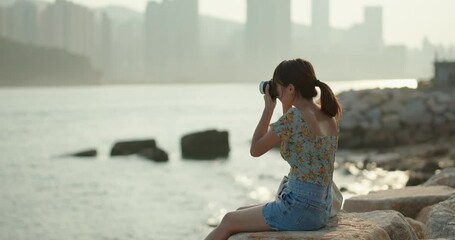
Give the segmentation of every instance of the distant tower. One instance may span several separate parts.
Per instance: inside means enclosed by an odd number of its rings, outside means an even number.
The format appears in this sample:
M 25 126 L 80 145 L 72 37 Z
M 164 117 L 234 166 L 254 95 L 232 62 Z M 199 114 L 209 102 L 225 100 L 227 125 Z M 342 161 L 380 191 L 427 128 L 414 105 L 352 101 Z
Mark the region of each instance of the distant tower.
M 365 10 L 365 36 L 367 40 L 368 43 L 375 47 L 377 47 L 382 48 L 384 44 L 383 40 L 382 31 L 382 7 L 366 7 Z
M 199 61 L 199 25 L 198 0 L 163 0 L 161 3 L 153 2 L 148 3 L 145 15 L 145 27 L 144 31 L 145 41 L 144 45 L 146 50 L 145 57 L 145 67 L 149 73 L 165 72 L 167 68 L 175 72 L 186 68 L 190 69 Z
M 95 15 L 89 8 L 81 6 L 65 0 L 57 0 L 52 4 L 48 5 L 42 14 L 42 33 L 41 40 L 43 45 L 51 47 L 56 47 L 61 49 L 65 49 L 73 53 L 83 55 L 93 60 L 96 56 L 95 49 Z
M 164 41 L 164 29 L 162 7 L 159 3 L 153 1 L 149 1 L 146 8 L 145 17 L 144 35 L 145 59 L 146 70 L 147 69 L 152 72 L 162 66 L 161 65 L 166 62 L 163 43 Z
M 37 5 L 33 2 L 29 1 L 17 1 L 7 10 L 10 11 L 8 24 L 10 24 L 9 29 L 10 30 L 8 36 L 14 40 L 21 42 L 35 44 L 38 42 L 38 9 Z
M 312 15 L 311 19 L 312 29 L 311 34 L 312 32 L 312 39 L 310 41 L 317 46 L 322 49 L 326 48 L 331 41 L 331 33 L 330 35 L 331 29 L 329 20 L 330 14 L 329 10 L 330 8 L 330 4 L 329 0 L 312 0 Z
M 291 39 L 290 3 L 290 0 L 247 0 L 247 12 L 246 35 L 246 44 L 249 57 L 254 60 L 264 61 L 271 61 L 276 62 L 287 57 L 290 51 Z

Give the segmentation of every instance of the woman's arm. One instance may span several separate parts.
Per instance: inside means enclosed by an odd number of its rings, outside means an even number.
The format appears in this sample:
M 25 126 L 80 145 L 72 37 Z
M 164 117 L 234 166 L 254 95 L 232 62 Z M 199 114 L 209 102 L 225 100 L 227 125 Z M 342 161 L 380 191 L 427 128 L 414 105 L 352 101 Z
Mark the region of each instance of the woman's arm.
M 254 133 L 250 150 L 250 154 L 254 157 L 259 157 L 272 148 L 280 142 L 280 138 L 276 134 L 269 130 L 269 126 L 274 109 L 276 104 L 276 100 L 273 100 L 268 93 L 269 89 L 269 85 L 266 88 L 266 94 L 264 95 L 265 105 L 262 115 L 256 128 Z

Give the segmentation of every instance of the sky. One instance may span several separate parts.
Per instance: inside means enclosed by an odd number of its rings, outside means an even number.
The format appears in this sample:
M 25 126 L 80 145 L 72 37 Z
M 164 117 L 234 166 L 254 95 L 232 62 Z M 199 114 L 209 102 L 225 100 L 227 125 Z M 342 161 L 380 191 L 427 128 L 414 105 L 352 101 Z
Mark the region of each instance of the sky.
M 403 44 L 413 48 L 420 48 L 425 37 L 433 44 L 440 44 L 446 47 L 450 45 L 455 45 L 455 0 L 331 0 L 330 13 L 330 22 L 333 28 L 348 28 L 354 24 L 363 22 L 363 10 L 365 6 L 383 6 L 383 26 L 384 40 L 386 44 Z M 199 13 L 203 15 L 208 15 L 244 23 L 246 20 L 246 0 L 199 0 Z M 90 7 L 99 7 L 112 4 L 124 6 L 138 11 L 143 12 L 148 0 L 69 0 Z M 310 0 L 291 0 L 292 12 L 292 21 L 297 23 L 310 24 Z M 46 0 L 52 2 L 55 0 Z

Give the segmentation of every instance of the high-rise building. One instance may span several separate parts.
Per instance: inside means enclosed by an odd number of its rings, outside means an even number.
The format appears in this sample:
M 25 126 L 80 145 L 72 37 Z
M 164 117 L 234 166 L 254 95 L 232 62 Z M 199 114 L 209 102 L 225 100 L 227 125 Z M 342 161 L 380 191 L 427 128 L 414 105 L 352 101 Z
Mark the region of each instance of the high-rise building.
M 272 61 L 276 62 L 287 57 L 290 51 L 291 37 L 290 0 L 247 0 L 247 7 L 246 40 L 246 50 L 250 58 L 254 60 L 265 61 Z
M 92 59 L 95 57 L 95 17 L 93 12 L 87 8 L 65 0 L 57 0 L 43 11 L 42 18 L 42 28 L 43 36 L 41 37 L 43 45 L 65 49 L 71 52 L 83 55 Z
M 330 4 L 329 0 L 312 0 L 311 25 L 311 38 L 309 42 L 313 45 L 318 47 L 318 49 L 326 49 L 331 42 L 331 37 L 330 14 Z
M 145 17 L 144 35 L 145 59 L 145 64 L 149 72 L 153 72 L 160 68 L 165 61 L 164 57 L 165 57 L 163 44 L 165 43 L 164 38 L 162 32 L 164 32 L 163 25 L 163 20 L 161 5 L 157 2 L 149 1 L 146 8 Z
M 8 31 L 6 35 L 13 40 L 20 42 L 26 43 L 33 44 L 37 43 L 38 35 L 38 8 L 36 4 L 30 1 L 16 1 L 13 5 L 8 8 L 9 12 L 7 21 L 8 25 Z
M 383 47 L 383 30 L 382 11 L 382 7 L 377 6 L 379 7 L 366 7 L 365 10 L 364 22 L 365 36 L 367 42 L 376 47 Z
M 52 4 L 48 5 L 43 12 L 41 18 L 41 23 L 42 35 L 41 40 L 43 45 L 49 47 L 54 47 L 62 49 L 66 49 L 68 38 L 67 32 L 69 27 L 67 23 L 66 17 L 69 13 L 68 8 L 66 2 L 62 1 L 57 1 Z
M 187 68 L 194 68 L 199 58 L 199 27 L 198 0 L 165 0 L 161 3 L 153 2 L 149 2 L 147 6 L 145 18 L 145 48 L 146 68 L 149 72 L 164 71 L 168 68 L 178 72 Z

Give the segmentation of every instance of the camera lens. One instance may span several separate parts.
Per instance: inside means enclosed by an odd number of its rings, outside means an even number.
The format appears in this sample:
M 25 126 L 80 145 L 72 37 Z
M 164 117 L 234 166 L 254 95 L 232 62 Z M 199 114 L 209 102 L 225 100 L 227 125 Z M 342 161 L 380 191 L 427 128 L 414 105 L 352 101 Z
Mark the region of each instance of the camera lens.
M 266 88 L 268 84 L 269 86 L 269 93 L 272 98 L 277 98 L 278 95 L 274 86 L 272 80 L 268 80 L 270 81 L 261 81 L 259 85 L 259 90 L 261 94 L 266 94 Z
M 265 94 L 266 92 L 266 86 L 268 85 L 268 81 L 261 81 L 259 85 L 259 90 L 261 94 Z

